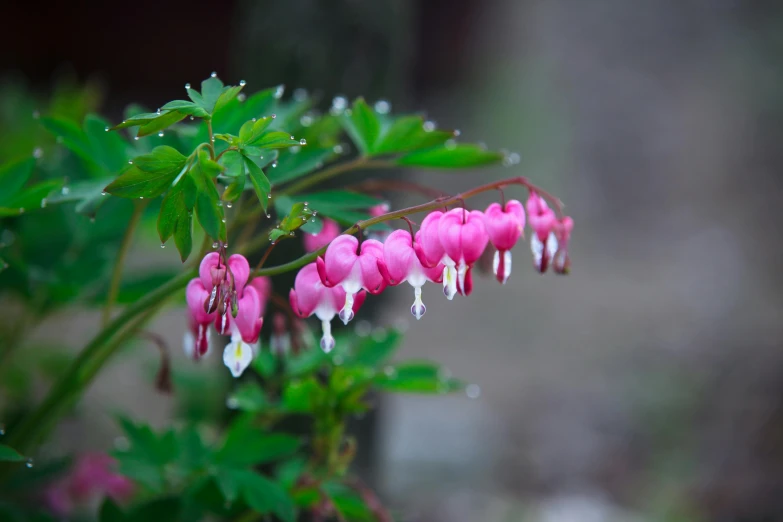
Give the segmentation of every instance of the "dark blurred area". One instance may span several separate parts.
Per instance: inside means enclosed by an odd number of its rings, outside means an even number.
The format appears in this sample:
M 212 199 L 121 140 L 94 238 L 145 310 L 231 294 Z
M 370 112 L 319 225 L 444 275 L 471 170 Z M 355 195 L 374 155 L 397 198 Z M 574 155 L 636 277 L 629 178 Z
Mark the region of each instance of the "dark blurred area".
M 414 174 L 418 181 L 456 192 L 492 177 L 523 174 L 560 196 L 576 221 L 570 278 L 542 277 L 531 271 L 526 246 L 515 249 L 515 272 L 504 288 L 489 277 L 478 280 L 472 297 L 446 303 L 435 288 L 426 288 L 427 318 L 410 324 L 403 355 L 437 359 L 475 384 L 467 397 L 382 397 L 378 418 L 358 426 L 368 449 L 361 466 L 402 520 L 454 522 L 532 520 L 550 522 L 636 520 L 765 522 L 783 519 L 783 282 L 779 270 L 783 150 L 783 3 L 776 1 L 707 0 L 438 0 L 298 0 L 197 2 L 11 3 L 3 7 L 5 30 L 0 33 L 2 83 L 46 96 L 57 82 L 93 85 L 104 115 L 117 120 L 128 103 L 140 102 L 152 107 L 181 96 L 185 82 L 198 82 L 215 69 L 228 83 L 246 79 L 252 91 L 281 83 L 322 96 L 326 104 L 336 94 L 390 100 L 396 111 L 426 110 L 436 122 L 459 128 L 467 138 L 521 153 L 520 166 L 470 174 Z M 106 372 L 88 396 L 88 413 L 125 408 L 162 425 L 172 405 L 133 385 L 137 377 L 117 369 Z M 98 422 L 95 439 L 81 437 L 85 426 L 64 426 L 62 437 L 73 445 L 106 444 L 113 434 L 110 419 Z M 377 311 L 374 324 L 406 322 L 408 293 L 399 291 Z M 176 310 L 163 316 L 155 328 L 177 345 L 185 317 Z M 87 335 L 64 317 L 44 327 L 40 335 Z

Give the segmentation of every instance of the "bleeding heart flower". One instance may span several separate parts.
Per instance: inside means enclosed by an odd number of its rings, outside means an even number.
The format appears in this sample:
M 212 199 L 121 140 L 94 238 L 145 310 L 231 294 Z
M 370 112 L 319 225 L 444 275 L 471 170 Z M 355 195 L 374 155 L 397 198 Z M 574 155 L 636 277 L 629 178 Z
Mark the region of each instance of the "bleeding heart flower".
M 361 244 L 360 254 L 356 254 L 359 243 L 356 237 L 349 235 L 341 235 L 332 242 L 327 249 L 323 259 L 319 257 L 316 261 L 316 265 L 319 276 L 324 286 L 331 287 L 339 285 L 346 291 L 345 302 L 339 314 L 341 320 L 346 324 L 354 317 L 353 305 L 355 296 L 361 289 L 376 295 L 385 289 L 386 283 L 378 268 L 378 260 L 383 258 L 383 244 L 376 240 L 368 239 Z
M 238 378 L 250 364 L 257 350 L 257 343 L 250 344 L 244 341 L 238 330 L 232 334 L 230 343 L 225 347 L 223 355 L 223 362 L 229 369 L 234 377 Z
M 457 275 L 456 282 L 457 290 L 463 295 L 469 295 L 472 290 L 472 281 L 471 270 L 472 266 L 481 256 L 489 240 L 484 224 L 484 216 L 482 212 L 473 210 L 469 212 L 462 208 L 457 208 L 449 211 L 440 218 L 438 226 L 438 236 L 447 256 L 455 262 Z
M 290 304 L 295 314 L 302 318 L 314 315 L 321 321 L 323 334 L 320 343 L 321 348 L 327 353 L 334 348 L 335 341 L 331 333 L 331 321 L 346 301 L 346 291 L 340 286 L 327 287 L 322 283 L 316 263 L 310 263 L 301 269 L 296 277 L 294 287 L 290 292 L 289 297 Z M 356 313 L 364 301 L 366 293 L 359 290 L 352 302 L 352 312 Z
M 558 248 L 558 242 L 553 230 L 556 223 L 556 217 L 554 211 L 549 208 L 545 200 L 536 193 L 531 192 L 526 203 L 526 208 L 530 225 L 534 232 L 531 236 L 531 248 L 534 258 L 534 265 L 539 272 L 544 273 L 547 269 L 552 258 L 555 254 Z
M 493 270 L 497 280 L 504 285 L 510 275 L 512 258 L 510 251 L 523 234 L 525 223 L 525 215 L 523 205 L 518 200 L 511 200 L 506 203 L 504 208 L 498 203 L 491 203 L 484 214 L 484 223 L 490 241 L 497 249 L 494 255 Z
M 553 230 L 558 242 L 558 247 L 553 260 L 553 270 L 559 274 L 568 274 L 570 271 L 570 259 L 568 253 L 568 245 L 574 224 L 573 219 L 569 216 L 565 216 L 556 222 Z
M 216 319 L 217 312 L 206 313 L 204 303 L 210 298 L 210 293 L 207 291 L 199 278 L 195 278 L 188 283 L 186 290 L 186 299 L 189 313 L 188 315 L 189 329 L 185 334 L 183 345 L 185 351 L 188 356 L 194 360 L 198 360 L 206 355 L 209 350 L 209 339 L 208 326 Z
M 339 226 L 335 221 L 328 219 L 324 219 L 321 231 L 315 234 L 304 233 L 303 237 L 303 241 L 306 252 L 312 252 L 320 249 L 327 245 L 340 234 L 340 230 Z
M 451 301 L 457 292 L 457 282 L 456 261 L 447 255 L 439 236 L 439 226 L 444 213 L 439 211 L 434 211 L 427 215 L 421 224 L 420 228 L 415 237 L 414 249 L 421 264 L 426 267 L 432 267 L 442 265 L 442 274 L 439 279 L 443 284 L 444 295 Z
M 229 333 L 229 326 L 228 313 L 235 317 L 238 312 L 238 301 L 242 296 L 250 274 L 250 268 L 246 258 L 241 255 L 235 254 L 229 257 L 227 263 L 221 266 L 220 256 L 216 251 L 206 255 L 199 268 L 199 276 L 205 288 L 211 288 L 208 304 L 204 304 L 207 312 L 217 311 L 218 316 L 215 322 L 216 330 L 222 335 Z
M 427 281 L 440 282 L 443 272 L 443 264 L 438 264 L 433 267 L 424 267 L 418 257 L 414 248 L 413 239 L 408 231 L 402 230 L 396 230 L 389 235 L 384 244 L 384 252 L 383 259 L 378 261 L 378 266 L 388 285 L 397 285 L 407 281 L 414 289 L 415 299 L 410 312 L 419 320 L 426 312 L 426 308 L 421 299 L 422 287 Z

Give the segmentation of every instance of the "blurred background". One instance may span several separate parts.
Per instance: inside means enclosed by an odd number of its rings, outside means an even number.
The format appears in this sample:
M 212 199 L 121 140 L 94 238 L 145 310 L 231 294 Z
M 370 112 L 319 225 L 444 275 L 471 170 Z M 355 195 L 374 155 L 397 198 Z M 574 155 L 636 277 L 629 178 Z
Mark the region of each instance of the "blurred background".
M 523 173 L 562 198 L 576 222 L 570 278 L 536 275 L 524 244 L 514 251 L 514 274 L 503 288 L 490 277 L 477 280 L 473 296 L 447 303 L 434 286 L 425 287 L 426 318 L 411 322 L 408 290 L 396 288 L 357 329 L 392 324 L 409 329 L 402 355 L 436 359 L 472 383 L 467 397 L 380 397 L 377 415 L 356 422 L 365 452 L 358 467 L 402 521 L 515 521 L 706 520 L 756 522 L 783 520 L 783 280 L 778 273 L 783 246 L 780 239 L 783 91 L 783 3 L 775 1 L 707 0 L 377 0 L 193 1 L 40 5 L 30 2 L 3 6 L 6 29 L 0 33 L 0 152 L 3 160 L 31 153 L 37 142 L 31 128 L 37 100 L 60 100 L 59 111 L 95 109 L 116 122 L 131 101 L 154 107 L 181 95 L 184 82 L 198 82 L 214 70 L 228 83 L 246 79 L 250 92 L 279 83 L 307 89 L 328 105 L 335 94 L 390 100 L 395 111 L 424 111 L 440 125 L 461 129 L 464 138 L 520 153 L 520 165 L 466 174 L 411 175 L 451 193 L 489 180 Z M 161 426 L 170 421 L 177 398 L 161 397 L 150 384 L 155 352 L 141 373 L 125 361 L 140 355 L 130 352 L 107 370 L 89 392 L 79 420 L 64 423 L 57 444 L 72 449 L 110 446 L 118 431 L 111 414 L 121 410 Z M 99 315 L 71 310 L 38 327 L 37 339 L 67 338 L 76 347 L 94 331 Z M 134 264 L 178 264 L 174 250 L 160 251 L 153 236 L 138 239 Z M 171 310 L 152 328 L 177 348 L 186 324 L 182 310 Z M 222 408 L 226 390 L 208 390 L 196 376 L 188 382 L 202 394 L 201 408 Z M 224 371 L 214 357 L 199 372 Z M 190 364 L 176 349 L 175 369 Z M 495 196 L 474 203 L 480 209 Z

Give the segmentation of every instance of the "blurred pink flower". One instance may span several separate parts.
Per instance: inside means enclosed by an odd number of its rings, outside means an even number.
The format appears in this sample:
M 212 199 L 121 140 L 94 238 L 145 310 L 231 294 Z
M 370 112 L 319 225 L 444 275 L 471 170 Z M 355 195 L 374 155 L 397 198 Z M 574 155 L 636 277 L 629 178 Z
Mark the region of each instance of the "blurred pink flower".
M 315 234 L 304 233 L 303 238 L 304 247 L 307 252 L 312 252 L 320 249 L 327 245 L 340 234 L 340 230 L 339 226 L 335 221 L 328 219 L 324 219 L 321 231 Z

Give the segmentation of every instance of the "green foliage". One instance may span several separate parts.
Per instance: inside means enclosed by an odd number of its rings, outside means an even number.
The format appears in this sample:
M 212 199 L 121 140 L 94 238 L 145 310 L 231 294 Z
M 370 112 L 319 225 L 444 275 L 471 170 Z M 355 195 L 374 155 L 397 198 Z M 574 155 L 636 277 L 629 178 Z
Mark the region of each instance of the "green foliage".
M 12 448 L 6 445 L 0 444 L 0 462 L 17 462 L 25 460 L 25 457 L 24 457 Z

